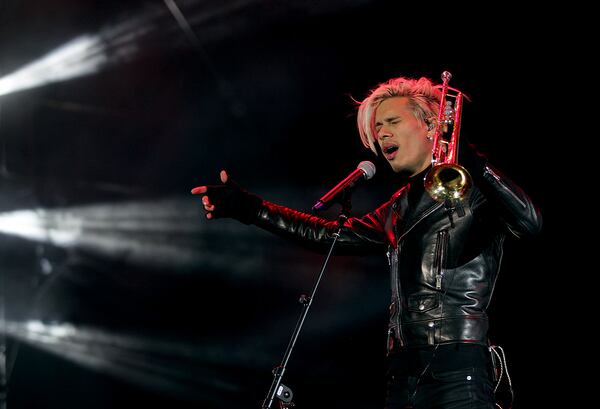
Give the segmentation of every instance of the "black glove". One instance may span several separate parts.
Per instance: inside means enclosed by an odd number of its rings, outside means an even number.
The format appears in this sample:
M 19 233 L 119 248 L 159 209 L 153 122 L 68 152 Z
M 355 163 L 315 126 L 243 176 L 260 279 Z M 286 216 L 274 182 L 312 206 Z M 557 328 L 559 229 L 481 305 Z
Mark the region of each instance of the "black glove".
M 212 212 L 212 218 L 225 218 L 227 217 L 236 219 L 246 224 L 250 224 L 255 220 L 260 208 L 262 205 L 262 198 L 245 190 L 229 177 L 226 183 L 219 185 L 208 185 L 205 195 L 209 197 L 210 203 L 215 206 Z
M 458 158 L 458 164 L 464 167 L 469 173 L 474 180 L 478 180 L 482 178 L 484 173 L 484 168 L 487 162 L 487 158 L 476 150 L 475 146 L 466 142 L 462 142 L 459 147 Z

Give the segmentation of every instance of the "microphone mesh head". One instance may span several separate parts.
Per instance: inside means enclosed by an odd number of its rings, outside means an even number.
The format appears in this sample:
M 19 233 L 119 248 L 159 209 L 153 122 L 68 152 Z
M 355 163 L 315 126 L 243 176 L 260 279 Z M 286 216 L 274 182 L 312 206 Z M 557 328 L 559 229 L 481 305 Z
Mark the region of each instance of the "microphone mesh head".
M 376 168 L 374 164 L 372 162 L 368 161 L 364 161 L 360 162 L 357 168 L 362 170 L 364 173 L 365 179 L 368 180 L 372 178 L 375 174 L 376 172 Z

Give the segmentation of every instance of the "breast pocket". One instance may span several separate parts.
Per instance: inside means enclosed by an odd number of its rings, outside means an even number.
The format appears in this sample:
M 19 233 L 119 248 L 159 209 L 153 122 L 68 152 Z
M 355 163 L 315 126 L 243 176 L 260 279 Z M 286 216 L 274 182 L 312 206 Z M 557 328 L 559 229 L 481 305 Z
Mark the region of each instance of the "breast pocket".
M 438 307 L 439 303 L 439 298 L 438 294 L 429 294 L 427 295 L 413 295 L 409 297 L 408 302 L 408 310 L 412 312 L 426 312 Z

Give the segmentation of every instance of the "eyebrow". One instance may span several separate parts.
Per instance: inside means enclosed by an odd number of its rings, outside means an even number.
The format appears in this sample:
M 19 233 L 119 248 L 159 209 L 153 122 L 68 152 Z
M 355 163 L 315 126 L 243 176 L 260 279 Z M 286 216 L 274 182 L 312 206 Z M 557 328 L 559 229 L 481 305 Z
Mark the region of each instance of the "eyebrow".
M 394 116 L 386 118 L 382 121 L 389 123 L 397 119 L 399 119 L 402 117 L 398 116 Z M 384 124 L 380 121 L 376 121 L 378 122 L 375 122 L 375 126 Z

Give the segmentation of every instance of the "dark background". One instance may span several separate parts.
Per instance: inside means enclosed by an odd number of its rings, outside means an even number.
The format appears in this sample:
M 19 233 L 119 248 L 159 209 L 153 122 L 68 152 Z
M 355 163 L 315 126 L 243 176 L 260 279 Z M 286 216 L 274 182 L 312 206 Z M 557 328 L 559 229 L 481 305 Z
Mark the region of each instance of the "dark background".
M 278 203 L 308 211 L 313 202 L 364 159 L 375 161 L 378 175 L 353 195 L 355 214 L 372 209 L 395 191 L 387 166 L 362 147 L 355 126 L 355 104 L 376 84 L 398 75 L 438 78 L 444 69 L 453 72 L 452 84 L 472 97 L 463 112 L 463 135 L 528 192 L 544 213 L 544 234 L 532 241 L 509 240 L 490 311 L 492 340 L 505 349 L 516 395 L 515 408 L 538 407 L 563 395 L 557 390 L 548 397 L 561 358 L 555 354 L 553 328 L 561 313 L 543 308 L 557 301 L 555 279 L 564 262 L 557 223 L 560 203 L 552 192 L 562 183 L 560 170 L 547 168 L 547 158 L 561 149 L 550 133 L 550 124 L 561 121 L 560 110 L 554 112 L 554 77 L 563 74 L 556 61 L 564 61 L 554 18 L 502 4 L 473 7 L 466 13 L 373 0 L 333 1 L 177 1 L 194 34 L 185 34 L 163 1 L 74 1 L 23 2 L 2 0 L 0 11 L 0 79 L 77 37 L 103 33 L 109 60 L 96 73 L 0 96 L 0 249 L 10 408 L 203 408 L 260 407 L 271 382 L 271 369 L 280 361 L 300 311 L 297 296 L 310 290 L 323 258 L 259 230 L 230 220 L 204 221 L 198 197 L 189 195 L 191 187 L 218 181 L 218 170 L 225 168 L 246 188 Z M 383 408 L 385 339 L 389 293 L 385 258 L 334 257 L 320 288 L 283 380 L 295 391 L 298 408 Z M 130 36 L 126 54 L 108 30 L 134 20 L 149 30 Z M 507 384 L 502 384 L 499 394 L 505 403 Z M 44 234 L 30 234 L 31 222 Z

